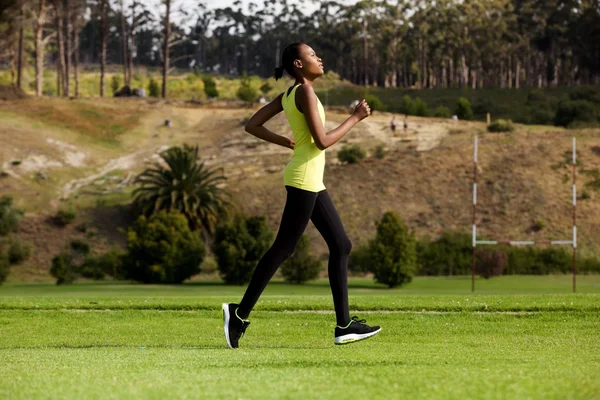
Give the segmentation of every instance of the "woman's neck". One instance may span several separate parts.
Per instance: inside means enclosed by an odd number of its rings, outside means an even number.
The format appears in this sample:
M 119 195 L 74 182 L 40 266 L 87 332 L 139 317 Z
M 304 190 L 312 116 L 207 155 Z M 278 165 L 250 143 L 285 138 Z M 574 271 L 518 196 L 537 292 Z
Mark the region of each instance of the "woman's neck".
M 299 79 L 296 79 L 295 85 L 302 85 L 313 86 L 314 81 L 310 80 L 305 77 L 303 77 Z

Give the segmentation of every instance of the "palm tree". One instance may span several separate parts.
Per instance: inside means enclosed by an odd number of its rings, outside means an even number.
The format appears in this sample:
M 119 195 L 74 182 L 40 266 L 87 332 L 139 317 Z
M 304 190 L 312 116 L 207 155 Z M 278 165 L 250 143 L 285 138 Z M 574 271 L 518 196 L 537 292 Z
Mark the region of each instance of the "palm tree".
M 201 229 L 205 232 L 212 233 L 218 218 L 226 213 L 227 208 L 230 204 L 226 198 L 228 194 L 218 185 L 227 179 L 218 173 L 219 171 L 205 167 L 204 162 L 199 162 L 198 147 L 185 144 L 181 146 L 172 147 L 159 154 L 166 166 L 158 163 L 152 168 L 147 169 L 138 176 L 134 182 L 142 185 L 133 191 L 134 201 L 134 207 L 147 217 L 162 210 L 177 211 L 185 215 L 192 229 Z

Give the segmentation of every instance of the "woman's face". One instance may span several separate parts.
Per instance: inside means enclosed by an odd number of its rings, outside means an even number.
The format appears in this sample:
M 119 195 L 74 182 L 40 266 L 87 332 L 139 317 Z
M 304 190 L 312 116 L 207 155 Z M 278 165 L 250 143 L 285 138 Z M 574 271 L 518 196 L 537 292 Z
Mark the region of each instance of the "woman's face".
M 324 69 L 322 59 L 316 55 L 315 51 L 311 47 L 307 45 L 302 45 L 299 50 L 300 56 L 299 62 L 301 61 L 300 65 L 297 64 L 296 66 L 301 68 L 302 73 L 307 77 L 318 77 L 324 74 Z

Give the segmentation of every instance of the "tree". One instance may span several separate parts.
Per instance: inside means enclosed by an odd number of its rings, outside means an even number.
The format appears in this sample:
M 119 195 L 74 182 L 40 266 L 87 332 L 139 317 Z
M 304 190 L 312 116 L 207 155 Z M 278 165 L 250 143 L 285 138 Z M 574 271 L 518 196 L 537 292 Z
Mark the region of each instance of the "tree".
M 280 270 L 285 280 L 290 283 L 301 284 L 307 281 L 317 279 L 322 268 L 321 262 L 316 258 L 310 254 L 310 243 L 308 238 L 306 235 L 302 235 L 293 254 L 283 263 Z
M 162 98 L 167 98 L 167 78 L 169 66 L 169 50 L 170 46 L 169 42 L 171 37 L 171 24 L 170 20 L 171 8 L 171 0 L 164 0 L 164 2 L 166 9 L 164 17 L 164 26 L 163 49 L 163 62 L 162 85 Z
M 100 30 L 100 96 L 104 98 L 105 92 L 105 75 L 107 56 L 108 25 L 108 16 L 109 0 L 99 0 L 100 16 L 101 25 Z
M 273 234 L 267 225 L 265 218 L 256 216 L 248 217 L 242 214 L 236 214 L 231 217 L 222 219 L 218 224 L 215 230 L 214 251 L 218 261 L 218 266 L 221 276 L 226 283 L 241 285 L 249 281 L 257 264 L 269 247 L 272 241 Z
M 372 268 L 376 281 L 387 285 L 391 288 L 411 281 L 417 269 L 416 258 L 415 238 L 413 233 L 409 232 L 401 217 L 393 212 L 386 212 L 377 224 L 377 233 L 375 238 L 370 243 L 369 255 L 373 264 Z
M 200 161 L 198 154 L 198 146 L 192 146 L 185 145 L 181 147 L 171 147 L 159 155 L 166 167 L 160 164 L 146 170 L 137 177 L 135 182 L 141 185 L 133 191 L 134 205 L 143 215 L 150 216 L 163 210 L 178 211 L 186 217 L 193 230 L 201 228 L 210 233 L 219 217 L 226 213 L 226 208 L 229 204 L 226 193 L 220 186 L 226 179 L 216 170 L 205 167 L 205 163 Z

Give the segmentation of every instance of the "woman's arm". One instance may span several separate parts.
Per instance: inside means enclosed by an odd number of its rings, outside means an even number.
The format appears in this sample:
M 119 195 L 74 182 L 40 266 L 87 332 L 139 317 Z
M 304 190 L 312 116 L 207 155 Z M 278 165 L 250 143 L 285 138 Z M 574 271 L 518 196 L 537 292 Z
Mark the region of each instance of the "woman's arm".
M 350 129 L 360 121 L 370 115 L 370 109 L 364 98 L 355 109 L 352 115 L 338 127 L 330 131 L 325 131 L 317 107 L 317 97 L 312 87 L 307 85 L 301 85 L 296 92 L 298 102 L 307 122 L 309 129 L 317 147 L 321 150 L 323 150 L 331 146 L 341 139 Z
M 263 126 L 266 122 L 283 110 L 281 102 L 282 98 L 282 93 L 278 97 L 255 113 L 250 119 L 245 126 L 245 130 L 252 135 L 269 142 L 285 147 L 293 149 L 294 147 L 294 141 L 289 138 L 274 133 Z

